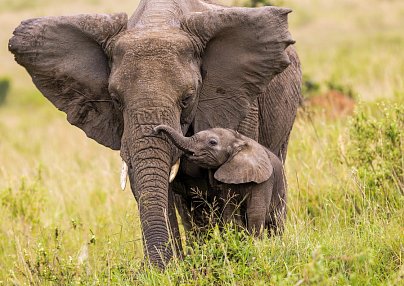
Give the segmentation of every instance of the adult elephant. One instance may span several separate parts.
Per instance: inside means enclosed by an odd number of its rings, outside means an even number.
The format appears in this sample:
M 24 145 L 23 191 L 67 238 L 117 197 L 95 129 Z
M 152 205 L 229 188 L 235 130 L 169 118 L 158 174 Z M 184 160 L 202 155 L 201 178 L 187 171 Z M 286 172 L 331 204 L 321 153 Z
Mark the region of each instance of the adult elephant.
M 278 154 L 285 152 L 300 95 L 300 72 L 298 60 L 293 48 L 287 46 L 294 43 L 288 31 L 287 20 L 288 9 L 270 7 L 258 8 L 236 8 L 224 7 L 199 0 L 142 0 L 129 21 L 125 14 L 89 14 L 72 16 L 48 17 L 26 20 L 16 29 L 9 43 L 9 50 L 15 54 L 16 61 L 25 67 L 39 90 L 59 109 L 65 112 L 70 123 L 82 129 L 87 136 L 112 149 L 120 151 L 122 159 L 128 164 L 131 187 L 138 204 L 143 234 L 145 253 L 155 265 L 163 267 L 172 256 L 175 249 L 170 243 L 170 236 L 178 238 L 178 229 L 173 196 L 169 182 L 170 169 L 181 155 L 180 151 L 164 137 L 153 134 L 152 129 L 161 123 L 187 134 L 217 126 L 235 129 L 251 137 L 259 138 L 262 143 Z M 188 188 L 192 187 L 190 176 L 197 176 L 195 184 L 204 180 L 203 173 L 194 172 L 189 168 L 182 168 L 177 184 Z

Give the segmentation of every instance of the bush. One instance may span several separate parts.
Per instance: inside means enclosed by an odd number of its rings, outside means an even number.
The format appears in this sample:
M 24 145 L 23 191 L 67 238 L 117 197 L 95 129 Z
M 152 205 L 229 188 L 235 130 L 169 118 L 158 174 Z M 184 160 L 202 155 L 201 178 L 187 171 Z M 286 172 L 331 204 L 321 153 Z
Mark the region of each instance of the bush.
M 282 6 L 282 3 L 284 2 L 277 0 L 247 0 L 243 2 L 243 6 L 248 7 L 253 7 L 270 6 Z
M 361 108 L 351 120 L 349 130 L 349 139 L 347 151 L 347 162 L 352 167 L 354 175 L 357 177 L 360 188 L 363 193 L 368 199 L 375 200 L 382 204 L 397 202 L 402 199 L 404 182 L 403 164 L 404 164 L 403 152 L 404 142 L 404 104 L 377 104 L 375 112 L 376 115 L 372 115 L 372 111 Z
M 16 219 L 21 220 L 29 224 L 39 224 L 40 222 L 41 215 L 45 209 L 45 203 L 44 194 L 46 190 L 44 189 L 42 179 L 41 180 L 40 170 L 38 176 L 34 183 L 28 184 L 24 178 L 21 181 L 21 183 L 18 189 L 7 188 L 0 191 L 0 206 L 6 210 L 8 215 L 10 219 Z
M 358 97 L 358 95 L 356 93 L 350 86 L 344 85 L 333 80 L 329 80 L 326 84 L 327 85 L 327 89 L 330 90 L 337 91 L 347 96 L 352 99 L 356 100 Z
M 302 93 L 304 98 L 309 98 L 332 91 L 335 91 L 345 96 L 354 100 L 358 100 L 358 96 L 351 86 L 344 84 L 333 79 L 320 83 L 307 74 L 303 74 Z
M 7 95 L 9 90 L 10 85 L 10 81 L 9 79 L 3 78 L 4 79 L 0 79 L 0 105 L 4 104 Z
M 320 91 L 320 84 L 312 79 L 312 78 L 305 74 L 303 75 L 302 92 L 304 98 L 307 98 L 319 93 Z

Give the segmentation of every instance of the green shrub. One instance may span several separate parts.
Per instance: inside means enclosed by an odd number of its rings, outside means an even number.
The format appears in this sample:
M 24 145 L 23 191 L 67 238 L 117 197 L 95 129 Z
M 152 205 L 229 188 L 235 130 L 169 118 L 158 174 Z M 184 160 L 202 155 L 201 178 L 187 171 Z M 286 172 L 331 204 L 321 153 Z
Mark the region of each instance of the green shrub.
M 275 0 L 247 0 L 243 2 L 243 6 L 249 7 L 253 7 L 270 6 L 282 6 L 283 1 Z
M 340 93 L 354 100 L 358 100 L 358 96 L 355 90 L 350 86 L 337 81 L 335 79 L 331 79 L 324 82 L 317 82 L 314 78 L 307 74 L 303 74 L 302 93 L 304 98 L 309 98 L 323 94 L 331 91 L 335 91 Z
M 21 180 L 21 184 L 17 190 L 11 188 L 7 188 L 0 191 L 0 207 L 6 209 L 9 216 L 13 219 L 20 219 L 30 224 L 38 224 L 40 221 L 41 215 L 45 209 L 45 199 L 43 194 L 46 190 L 44 188 L 39 174 L 38 177 L 34 183 L 28 184 L 24 178 Z
M 378 104 L 375 111 L 367 110 L 361 107 L 350 122 L 349 135 L 349 139 L 347 151 L 347 162 L 352 167 L 354 175 L 357 177 L 360 189 L 367 198 L 385 205 L 385 203 L 396 203 L 403 198 L 404 175 L 403 171 L 404 157 L 403 159 L 404 135 L 404 105 L 395 103 L 397 104 Z
M 320 91 L 320 84 L 314 80 L 309 76 L 305 74 L 303 76 L 302 93 L 304 98 L 307 98 L 319 93 Z
M 4 104 L 9 91 L 10 85 L 10 80 L 6 78 L 2 78 L 4 79 L 0 79 L 0 105 Z
M 334 80 L 328 80 L 330 81 L 326 82 L 327 89 L 330 90 L 337 91 L 353 99 L 357 99 L 358 97 L 356 93 L 350 86 L 341 84 L 342 83 L 337 82 Z

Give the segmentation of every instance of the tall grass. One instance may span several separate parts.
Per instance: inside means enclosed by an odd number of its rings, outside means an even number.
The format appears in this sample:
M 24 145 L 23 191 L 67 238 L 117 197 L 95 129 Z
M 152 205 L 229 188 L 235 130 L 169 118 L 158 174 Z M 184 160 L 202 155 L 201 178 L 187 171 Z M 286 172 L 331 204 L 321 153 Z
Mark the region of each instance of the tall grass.
M 221 232 L 214 227 L 204 239 L 205 243 L 187 245 L 187 255 L 183 261 L 173 261 L 163 273 L 143 266 L 138 217 L 135 204 L 129 192 L 118 192 L 117 173 L 111 170 L 116 167 L 118 158 L 105 163 L 87 153 L 66 161 L 66 165 L 59 171 L 52 170 L 58 163 L 39 164 L 28 178 L 21 178 L 17 185 L 2 188 L 0 192 L 1 216 L 1 280 L 5 283 L 21 284 L 28 281 L 37 285 L 52 283 L 56 285 L 80 283 L 105 285 L 109 283 L 119 285 L 132 283 L 144 285 L 210 285 L 214 284 L 261 285 L 319 285 L 397 285 L 403 281 L 404 205 L 402 189 L 395 179 L 397 168 L 390 169 L 389 187 L 371 190 L 373 177 L 361 176 L 355 169 L 366 166 L 367 157 L 353 161 L 358 144 L 376 145 L 391 133 L 376 133 L 362 138 L 357 135 L 358 130 L 366 134 L 374 128 L 373 121 L 389 126 L 403 123 L 399 116 L 402 111 L 391 109 L 388 116 L 376 104 L 357 112 L 351 120 L 327 121 L 320 115 L 308 119 L 304 116 L 298 117 L 291 141 L 300 143 L 291 145 L 287 165 L 289 188 L 288 218 L 284 236 L 265 238 L 260 242 L 230 227 Z M 402 167 L 402 128 L 392 142 L 398 147 L 392 150 L 388 144 L 382 152 L 400 152 L 390 162 Z
M 404 283 L 404 262 L 403 139 L 403 119 L 404 91 L 403 78 L 404 57 L 401 50 L 404 39 L 402 32 L 404 4 L 400 1 L 337 1 L 284 1 L 283 5 L 295 8 L 291 16 L 291 32 L 296 40 L 304 72 L 317 82 L 335 81 L 354 90 L 363 101 L 352 118 L 329 119 L 320 113 L 300 112 L 291 137 L 286 167 L 288 182 L 288 216 L 284 236 L 256 240 L 230 226 L 221 231 L 213 227 L 204 238 L 204 244 L 190 244 L 186 246 L 187 255 L 184 260 L 171 262 L 165 272 L 159 272 L 142 263 L 141 233 L 136 204 L 130 190 L 119 191 L 119 153 L 103 147 L 85 137 L 84 133 L 66 122 L 65 115 L 54 108 L 33 87 L 25 71 L 14 63 L 5 44 L 13 29 L 22 19 L 35 16 L 90 12 L 132 11 L 133 1 L 121 1 L 120 7 L 103 0 L 51 2 L 43 0 L 21 8 L 14 6 L 25 1 L 12 2 L 0 1 L 0 20 L 5 32 L 0 35 L 1 49 L 0 77 L 10 78 L 11 87 L 7 99 L 0 109 L 0 285 L 272 285 L 399 285 Z

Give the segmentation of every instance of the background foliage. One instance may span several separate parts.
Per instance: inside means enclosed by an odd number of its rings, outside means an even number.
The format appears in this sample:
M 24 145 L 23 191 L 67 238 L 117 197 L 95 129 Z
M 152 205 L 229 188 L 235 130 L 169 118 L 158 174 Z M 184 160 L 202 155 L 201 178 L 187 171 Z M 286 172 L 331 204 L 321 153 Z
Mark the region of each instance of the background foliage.
M 403 157 L 404 55 L 402 51 L 404 44 L 404 2 L 397 0 L 384 1 L 376 0 L 365 1 L 289 0 L 269 2 L 293 8 L 294 12 L 290 16 L 290 28 L 302 61 L 305 78 L 305 92 L 308 98 L 317 98 L 301 109 L 292 134 L 286 167 L 289 186 L 288 218 L 284 236 L 255 240 L 241 232 L 236 232 L 230 227 L 221 232 L 214 227 L 204 239 L 205 244 L 187 244 L 187 257 L 182 261 L 173 261 L 164 274 L 142 264 L 141 234 L 135 200 L 129 190 L 119 191 L 119 153 L 109 150 L 86 138 L 83 132 L 67 123 L 65 116 L 44 99 L 34 87 L 25 71 L 15 63 L 7 48 L 8 38 L 21 20 L 38 16 L 98 12 L 105 13 L 125 11 L 130 14 L 137 5 L 136 1 L 122 0 L 118 5 L 108 0 L 18 1 L 0 0 L 0 58 L 0 273 L 0 285 L 299 285 L 400 285 L 404 283 L 404 244 Z M 341 112 L 337 106 L 347 104 L 346 97 L 352 98 L 356 111 Z

